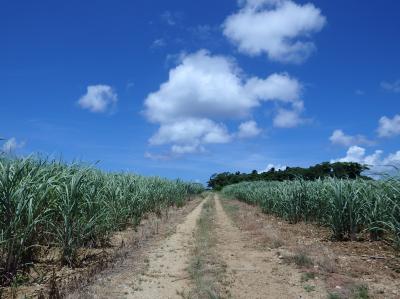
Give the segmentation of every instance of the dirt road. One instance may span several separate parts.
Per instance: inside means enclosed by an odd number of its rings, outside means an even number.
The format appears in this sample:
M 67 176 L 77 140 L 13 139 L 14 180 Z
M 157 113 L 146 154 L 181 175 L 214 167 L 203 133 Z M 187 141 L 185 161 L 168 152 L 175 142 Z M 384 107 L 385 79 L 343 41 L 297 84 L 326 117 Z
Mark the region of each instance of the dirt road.
M 196 282 L 199 278 L 194 278 L 190 269 L 190 262 L 193 258 L 193 248 L 196 244 L 196 229 L 199 224 L 199 219 L 205 202 L 212 202 L 213 215 L 211 219 L 204 219 L 213 225 L 212 232 L 215 236 L 214 253 L 219 256 L 215 257 L 224 264 L 223 280 L 213 282 L 219 284 L 218 289 L 225 289 L 216 297 L 244 298 L 326 298 L 326 293 L 320 285 L 312 285 L 312 293 L 308 293 L 304 288 L 301 282 L 301 273 L 293 267 L 282 263 L 279 257 L 267 250 L 258 250 L 248 245 L 252 242 L 247 235 L 236 227 L 225 212 L 217 195 L 211 194 L 197 206 L 176 229 L 175 233 L 152 245 L 145 253 L 143 260 L 145 266 L 138 272 L 134 263 L 127 264 L 119 271 L 115 271 L 100 278 L 83 293 L 78 296 L 75 294 L 71 297 L 92 298 L 178 298 L 186 297 L 203 298 L 204 292 L 198 295 L 192 290 L 196 288 Z M 206 296 L 213 299 L 215 295 Z
M 151 246 L 141 260 L 146 264 L 140 272 L 136 271 L 136 258 L 126 262 L 120 271 L 112 271 L 110 275 L 106 275 L 100 278 L 92 285 L 84 290 L 84 293 L 71 295 L 70 298 L 139 298 L 143 299 L 166 298 L 181 298 L 177 293 L 187 290 L 191 288 L 189 277 L 186 271 L 190 257 L 190 249 L 193 243 L 193 232 L 196 227 L 196 222 L 201 212 L 204 200 L 186 217 L 185 221 L 176 227 L 176 232 L 165 239 Z
M 283 264 L 277 255 L 268 250 L 259 250 L 253 249 L 250 245 L 252 240 L 235 226 L 222 208 L 220 200 L 216 197 L 217 230 L 216 230 L 218 242 L 217 245 L 217 250 L 227 266 L 227 271 L 228 281 L 231 281 L 230 288 L 230 292 L 233 298 L 326 298 L 326 291 L 324 291 L 322 286 L 314 284 L 312 293 L 308 293 L 304 288 L 301 282 L 301 273 L 291 266 Z

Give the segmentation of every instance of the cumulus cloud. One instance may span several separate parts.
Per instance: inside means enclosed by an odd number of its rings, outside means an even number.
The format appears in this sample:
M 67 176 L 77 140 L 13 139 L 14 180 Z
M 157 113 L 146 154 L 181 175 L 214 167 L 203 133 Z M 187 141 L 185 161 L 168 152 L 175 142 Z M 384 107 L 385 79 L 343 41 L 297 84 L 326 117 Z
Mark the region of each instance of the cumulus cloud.
M 385 116 L 381 117 L 379 121 L 379 126 L 377 130 L 380 137 L 392 137 L 400 134 L 400 115 L 398 114 L 391 119 Z
M 301 115 L 302 109 L 295 109 L 291 110 L 287 109 L 279 109 L 278 112 L 273 121 L 273 125 L 276 127 L 281 128 L 292 128 L 300 125 L 304 123 L 306 121 L 305 120 L 301 118 Z
M 248 122 L 244 122 L 239 125 L 239 129 L 237 135 L 240 138 L 249 138 L 254 137 L 260 134 L 261 133 L 261 129 L 260 129 L 255 121 L 246 121 Z
M 202 144 L 217 143 L 226 143 L 230 141 L 231 137 L 226 129 L 222 124 L 218 124 L 208 119 L 185 119 L 185 120 L 169 122 L 162 125 L 154 136 L 151 137 L 150 144 L 155 145 L 159 145 L 173 143 L 172 152 L 181 154 L 203 151 Z
M 384 152 L 381 150 L 377 150 L 373 153 L 369 155 L 366 154 L 366 149 L 362 147 L 356 146 L 351 146 L 347 151 L 346 156 L 338 159 L 333 160 L 330 162 L 354 162 L 362 164 L 368 165 L 373 173 L 383 173 L 392 171 L 394 167 L 400 168 L 400 151 L 390 154 L 385 157 L 382 157 Z
M 106 85 L 92 85 L 87 87 L 87 93 L 81 97 L 78 102 L 79 106 L 84 109 L 87 109 L 92 112 L 98 113 L 105 112 L 113 108 L 116 104 L 118 100 L 118 96 L 110 86 Z
M 332 134 L 329 139 L 330 140 L 332 144 L 344 146 L 349 147 L 347 146 L 366 144 L 364 145 L 369 145 L 373 144 L 373 142 L 367 139 L 365 136 L 361 135 L 351 136 L 352 135 L 347 135 L 341 130 L 335 130 Z
M 282 106 L 303 107 L 301 99 L 302 86 L 298 81 L 287 74 L 273 74 L 266 78 L 247 77 L 231 58 L 223 56 L 213 56 L 204 49 L 196 53 L 182 56 L 179 64 L 169 72 L 169 79 L 155 92 L 149 94 L 145 100 L 145 115 L 149 121 L 161 125 L 158 131 L 150 140 L 150 144 L 157 145 L 168 144 L 172 145 L 171 151 L 184 153 L 197 151 L 201 151 L 201 145 L 209 143 L 225 143 L 231 141 L 234 134 L 231 134 L 221 121 L 233 119 L 239 119 L 250 116 L 253 108 L 261 106 L 263 102 L 269 101 L 277 103 Z M 254 126 L 251 122 L 243 126 L 244 129 Z M 253 133 L 256 126 L 251 128 Z
M 262 101 L 296 102 L 301 94 L 301 84 L 295 79 L 286 74 L 274 74 L 264 79 L 255 77 L 245 80 L 241 71 L 234 61 L 224 56 L 211 56 L 205 49 L 196 53 L 184 56 L 180 65 L 170 71 L 168 81 L 162 84 L 157 92 L 149 94 L 145 101 L 146 115 L 152 122 L 163 122 L 182 117 L 219 117 L 226 118 L 247 116 L 252 108 L 259 106 Z
M 275 165 L 270 163 L 271 164 L 268 164 L 266 168 L 263 170 L 259 171 L 259 173 L 267 172 L 273 168 L 277 171 L 278 170 L 286 170 L 287 166 L 286 166 L 279 164 Z
M 311 40 L 312 34 L 320 31 L 326 23 L 326 19 L 318 8 L 309 3 L 303 5 L 297 4 L 290 0 L 242 0 L 238 2 L 241 7 L 239 11 L 229 16 L 225 21 L 223 25 L 223 32 L 225 36 L 237 46 L 240 52 L 254 56 L 266 53 L 271 60 L 288 63 L 299 63 L 308 58 L 315 49 L 315 45 Z
M 389 91 L 396 93 L 400 93 L 400 79 L 397 80 L 393 82 L 389 82 L 385 81 L 381 82 L 381 87 L 386 90 Z
M 25 142 L 22 141 L 20 142 L 19 143 L 15 137 L 9 138 L 11 139 L 6 140 L 2 147 L 2 151 L 6 153 L 12 153 L 18 149 L 22 148 L 25 146 Z

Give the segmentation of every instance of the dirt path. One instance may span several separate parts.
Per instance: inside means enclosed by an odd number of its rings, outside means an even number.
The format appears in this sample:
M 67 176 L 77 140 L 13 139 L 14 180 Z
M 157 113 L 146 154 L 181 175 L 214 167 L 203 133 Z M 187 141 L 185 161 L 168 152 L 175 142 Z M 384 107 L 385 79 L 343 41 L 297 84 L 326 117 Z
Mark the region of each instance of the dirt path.
M 214 213 L 210 219 L 206 220 L 211 226 L 208 234 L 216 240 L 212 245 L 213 249 L 210 251 L 215 258 L 206 257 L 206 262 L 211 263 L 198 273 L 206 275 L 206 269 L 217 261 L 224 265 L 223 269 L 223 281 L 216 278 L 212 282 L 222 297 L 237 298 L 263 298 L 267 299 L 286 298 L 294 299 L 301 298 L 326 298 L 327 294 L 323 287 L 316 282 L 313 282 L 312 291 L 307 292 L 301 280 L 301 273 L 294 267 L 283 263 L 276 254 L 267 250 L 259 250 L 250 245 L 252 241 L 246 233 L 239 230 L 225 212 L 217 195 L 211 194 L 196 207 L 192 212 L 188 214 L 183 222 L 176 227 L 176 232 L 156 242 L 147 248 L 140 260 L 126 261 L 124 266 L 102 276 L 93 284 L 78 296 L 74 294 L 68 298 L 149 298 L 186 298 L 187 296 L 197 298 L 215 298 L 204 293 L 193 291 L 202 279 L 198 277 L 192 281 L 193 277 L 189 273 L 188 269 L 192 262 L 194 249 L 198 243 L 196 232 L 200 224 L 199 220 L 205 203 L 213 199 L 212 209 Z M 208 246 L 200 252 L 209 251 Z
M 167 298 L 183 298 L 177 293 L 190 289 L 190 278 L 186 270 L 190 256 L 190 249 L 193 243 L 193 233 L 196 227 L 196 222 L 201 212 L 204 200 L 186 217 L 185 221 L 177 226 L 176 232 L 160 242 L 153 245 L 143 259 L 146 266 L 141 273 L 135 273 L 135 264 L 127 264 L 121 270 L 106 276 L 100 279 L 87 290 L 78 297 L 82 298 L 138 298 L 142 299 Z M 75 294 L 69 298 L 77 298 Z
M 327 298 L 327 293 L 321 286 L 314 284 L 312 292 L 307 292 L 301 282 L 301 274 L 293 267 L 282 263 L 278 256 L 267 250 L 257 250 L 247 245 L 251 242 L 248 237 L 235 226 L 222 208 L 220 201 L 216 194 L 216 215 L 217 251 L 226 264 L 226 275 L 230 284 L 230 292 L 233 298 L 262 298 L 266 299 L 287 298 Z

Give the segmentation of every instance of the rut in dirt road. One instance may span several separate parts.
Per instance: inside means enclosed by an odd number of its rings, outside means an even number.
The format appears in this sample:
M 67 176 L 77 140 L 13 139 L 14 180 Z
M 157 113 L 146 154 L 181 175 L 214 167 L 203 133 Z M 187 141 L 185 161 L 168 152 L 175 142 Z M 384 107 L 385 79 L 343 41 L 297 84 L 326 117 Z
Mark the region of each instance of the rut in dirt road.
M 118 272 L 100 279 L 80 296 L 80 298 L 123 298 L 132 299 L 136 298 L 140 299 L 171 298 L 183 298 L 177 294 L 191 289 L 190 281 L 190 277 L 187 270 L 191 249 L 193 245 L 193 233 L 196 228 L 196 224 L 204 203 L 204 200 L 186 217 L 185 221 L 177 226 L 175 233 L 153 246 L 149 251 L 144 258 L 147 264 L 147 269 L 141 273 L 135 274 L 135 264 L 125 266 L 121 272 Z M 73 296 L 69 298 L 78 298 Z
M 326 298 L 326 293 L 321 286 L 317 285 L 312 293 L 307 293 L 301 283 L 301 274 L 294 268 L 288 265 L 282 264 L 278 257 L 270 251 L 266 250 L 258 250 L 250 247 L 251 240 L 234 225 L 223 209 L 220 200 L 216 194 L 215 198 L 216 216 L 216 232 L 218 241 L 216 245 L 216 250 L 226 265 L 226 276 L 229 283 L 228 287 L 232 298 L 250 298 L 255 299 L 259 298 L 268 299 L 285 298 L 289 299 L 304 298 Z

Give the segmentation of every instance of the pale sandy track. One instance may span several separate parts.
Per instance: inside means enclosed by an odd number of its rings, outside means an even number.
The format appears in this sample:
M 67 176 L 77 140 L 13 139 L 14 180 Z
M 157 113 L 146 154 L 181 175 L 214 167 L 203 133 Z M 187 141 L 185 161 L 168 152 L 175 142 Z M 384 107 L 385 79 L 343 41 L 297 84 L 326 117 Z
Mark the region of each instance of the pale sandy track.
M 188 214 L 183 222 L 177 226 L 176 232 L 150 246 L 146 250 L 141 258 L 143 267 L 138 272 L 138 260 L 125 261 L 125 266 L 100 277 L 94 283 L 78 295 L 73 294 L 68 298 L 121 298 L 134 299 L 182 298 L 182 294 L 189 294 L 195 288 L 187 269 L 193 252 L 194 244 L 194 235 L 203 205 L 205 200 Z M 280 259 L 273 252 L 266 250 L 259 250 L 249 245 L 251 241 L 246 233 L 239 230 L 232 222 L 223 209 L 217 195 L 208 195 L 215 197 L 215 222 L 216 246 L 213 251 L 221 263 L 225 265 L 224 282 L 219 286 L 230 294 L 229 298 L 242 298 L 251 299 L 262 298 L 269 299 L 326 298 L 326 291 L 318 284 L 312 293 L 306 292 L 301 282 L 301 273 L 292 266 L 281 263 Z
M 259 250 L 252 248 L 248 244 L 252 241 L 235 226 L 222 208 L 220 201 L 216 195 L 216 219 L 217 223 L 216 232 L 218 241 L 216 250 L 227 267 L 226 277 L 229 283 L 228 287 L 232 298 L 265 298 L 263 299 L 323 298 L 327 298 L 327 293 L 319 286 L 311 293 L 307 293 L 304 289 L 301 283 L 301 274 L 294 268 L 288 265 L 282 264 L 278 257 L 270 251 L 266 250 Z
M 135 273 L 135 261 L 130 265 L 128 260 L 120 271 L 114 272 L 110 275 L 106 275 L 98 279 L 95 283 L 85 290 L 83 294 L 70 296 L 70 298 L 138 298 L 142 299 L 171 298 L 183 298 L 177 293 L 191 289 L 190 277 L 186 270 L 189 262 L 191 249 L 193 242 L 193 233 L 196 228 L 196 222 L 200 214 L 204 201 L 186 217 L 185 221 L 177 226 L 176 232 L 168 237 L 149 248 L 143 261 L 148 264 L 145 270 L 140 273 Z

